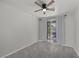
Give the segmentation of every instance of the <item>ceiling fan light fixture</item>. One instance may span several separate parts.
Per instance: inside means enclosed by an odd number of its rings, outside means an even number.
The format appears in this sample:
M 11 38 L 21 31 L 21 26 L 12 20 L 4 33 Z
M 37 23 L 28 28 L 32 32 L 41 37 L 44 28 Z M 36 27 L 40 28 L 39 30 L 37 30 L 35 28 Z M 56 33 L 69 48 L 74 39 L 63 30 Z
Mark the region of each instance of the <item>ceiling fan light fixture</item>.
M 42 10 L 45 12 L 48 10 L 44 9 Z

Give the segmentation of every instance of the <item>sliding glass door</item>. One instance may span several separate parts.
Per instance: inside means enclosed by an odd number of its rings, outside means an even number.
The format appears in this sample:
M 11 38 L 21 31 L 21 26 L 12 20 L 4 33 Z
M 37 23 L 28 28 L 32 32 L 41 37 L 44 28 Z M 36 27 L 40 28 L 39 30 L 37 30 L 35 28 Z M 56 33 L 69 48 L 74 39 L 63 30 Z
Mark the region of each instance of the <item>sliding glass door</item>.
M 65 24 L 64 19 L 65 21 L 64 16 L 54 16 L 52 17 L 48 17 L 40 18 L 39 21 L 39 40 L 44 40 L 42 41 L 46 40 L 51 41 L 57 43 L 64 44 L 65 38 L 64 40 L 65 34 L 64 36 L 65 32 L 65 29 L 64 22 Z

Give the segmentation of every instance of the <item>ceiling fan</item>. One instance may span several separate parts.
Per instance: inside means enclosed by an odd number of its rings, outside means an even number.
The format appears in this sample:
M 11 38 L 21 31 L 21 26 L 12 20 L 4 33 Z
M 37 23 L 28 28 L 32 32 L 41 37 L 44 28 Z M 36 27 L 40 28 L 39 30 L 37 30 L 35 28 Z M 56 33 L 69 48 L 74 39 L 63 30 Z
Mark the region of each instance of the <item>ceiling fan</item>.
M 47 10 L 51 11 L 55 11 L 55 8 L 47 8 L 54 3 L 54 0 L 52 0 L 47 4 L 43 1 L 42 0 L 38 0 L 38 3 L 37 1 L 34 3 L 42 8 L 33 12 L 43 11 L 43 12 L 45 15 Z

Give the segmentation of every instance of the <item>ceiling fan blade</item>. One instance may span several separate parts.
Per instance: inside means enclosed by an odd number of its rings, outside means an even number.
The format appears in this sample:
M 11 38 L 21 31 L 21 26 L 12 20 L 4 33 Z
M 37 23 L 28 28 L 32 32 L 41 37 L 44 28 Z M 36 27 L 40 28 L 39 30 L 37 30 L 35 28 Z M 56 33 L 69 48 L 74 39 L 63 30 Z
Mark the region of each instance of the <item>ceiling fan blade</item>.
M 48 3 L 47 7 L 51 5 L 53 2 L 54 4 L 54 0 L 50 0 L 52 1 Z
M 33 12 L 37 12 L 42 10 L 44 9 L 40 9 L 35 11 Z
M 47 8 L 47 10 L 54 11 L 55 11 L 55 8 Z
M 35 4 L 41 7 L 43 6 L 37 2 L 35 2 Z
M 38 0 L 41 5 L 45 2 L 41 0 L 40 0 Z

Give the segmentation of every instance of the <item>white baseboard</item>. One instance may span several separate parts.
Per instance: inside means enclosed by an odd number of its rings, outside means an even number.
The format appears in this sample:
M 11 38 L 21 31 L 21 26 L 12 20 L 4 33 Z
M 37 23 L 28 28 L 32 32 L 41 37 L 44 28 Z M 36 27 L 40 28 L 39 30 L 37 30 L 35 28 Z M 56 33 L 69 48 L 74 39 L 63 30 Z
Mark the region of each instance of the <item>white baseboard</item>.
M 6 57 L 15 53 L 31 45 L 37 42 L 36 40 L 35 42 L 31 42 L 33 43 L 27 45 L 26 47 L 26 45 L 12 52 L 1 57 L 0 58 L 6 58 Z
M 79 49 L 75 48 L 75 50 L 78 56 L 79 56 Z

